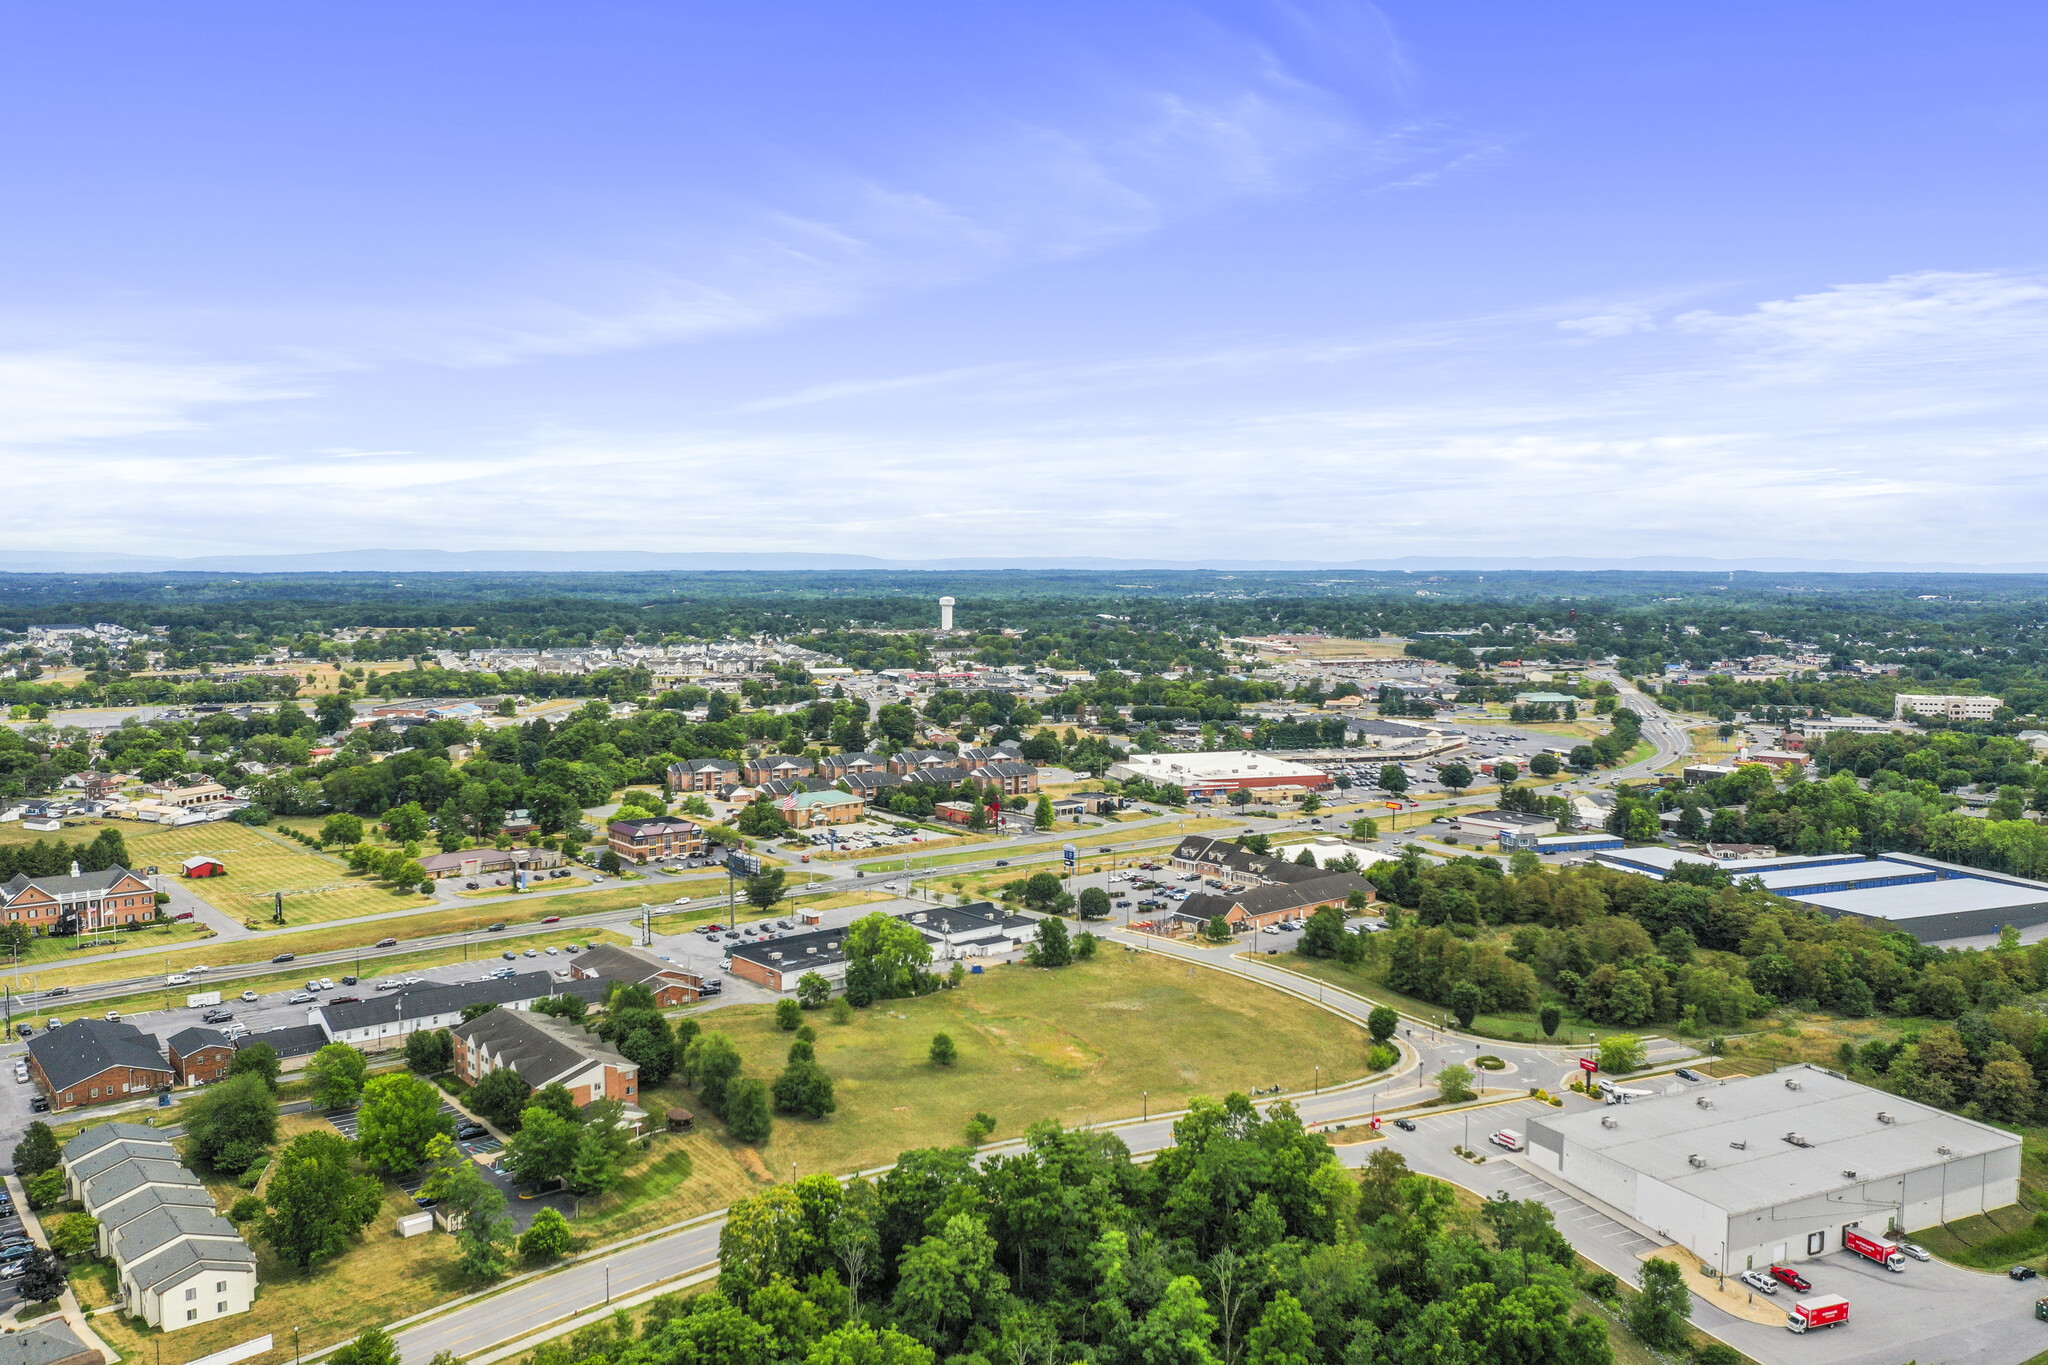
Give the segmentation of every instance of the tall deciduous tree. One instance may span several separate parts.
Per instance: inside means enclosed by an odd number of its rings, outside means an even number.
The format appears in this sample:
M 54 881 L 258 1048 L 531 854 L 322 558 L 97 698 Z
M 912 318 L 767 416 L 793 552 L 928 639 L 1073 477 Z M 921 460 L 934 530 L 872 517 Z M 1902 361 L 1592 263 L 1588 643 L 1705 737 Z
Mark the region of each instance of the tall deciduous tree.
M 378 1077 L 366 1085 L 357 1118 L 361 1157 L 371 1169 L 389 1174 L 409 1173 L 419 1166 L 433 1137 L 451 1130 L 453 1122 L 440 1111 L 440 1092 L 431 1084 L 407 1072 Z
M 284 1262 L 301 1269 L 342 1252 L 375 1216 L 382 1203 L 382 1184 L 372 1176 L 357 1174 L 353 1169 L 354 1144 L 336 1134 L 315 1132 L 297 1137 L 279 1156 L 264 1190 L 268 1210 L 258 1224 L 258 1232 Z
M 362 1095 L 367 1071 L 366 1061 L 362 1053 L 346 1043 L 330 1043 L 319 1050 L 308 1065 L 307 1076 L 313 1087 L 315 1102 L 326 1109 L 340 1109 L 356 1103 Z

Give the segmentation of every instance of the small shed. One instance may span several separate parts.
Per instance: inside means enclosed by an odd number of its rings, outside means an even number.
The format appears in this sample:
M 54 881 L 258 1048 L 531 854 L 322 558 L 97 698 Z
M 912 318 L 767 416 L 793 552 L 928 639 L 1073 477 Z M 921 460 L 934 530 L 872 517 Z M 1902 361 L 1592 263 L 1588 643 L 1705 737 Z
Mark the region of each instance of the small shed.
M 693 1130 L 694 1118 L 690 1111 L 680 1108 L 672 1108 L 667 1113 L 667 1125 L 670 1132 L 688 1132 Z
M 223 862 L 219 859 L 210 855 L 193 855 L 182 862 L 183 875 L 189 878 L 209 877 L 226 874 L 227 870 Z

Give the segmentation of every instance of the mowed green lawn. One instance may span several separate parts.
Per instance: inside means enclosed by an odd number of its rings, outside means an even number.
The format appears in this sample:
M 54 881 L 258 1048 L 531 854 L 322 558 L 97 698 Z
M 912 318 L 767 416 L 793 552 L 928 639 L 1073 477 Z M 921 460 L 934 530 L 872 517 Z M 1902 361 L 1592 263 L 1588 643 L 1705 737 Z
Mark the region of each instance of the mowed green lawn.
M 210 903 L 241 920 L 267 926 L 273 909 L 272 894 L 285 892 L 286 925 L 317 923 L 408 908 L 429 903 L 414 892 L 397 892 L 377 880 L 354 873 L 341 858 L 316 853 L 284 837 L 225 821 L 168 829 L 123 830 L 132 860 L 174 876 L 186 856 L 205 853 L 221 858 L 228 870 L 227 876 L 186 880 L 183 885 Z
M 853 1022 L 840 1027 L 822 1010 L 805 1015 L 818 1031 L 817 1057 L 836 1082 L 837 1113 L 819 1122 L 778 1116 L 773 1136 L 760 1155 L 778 1180 L 790 1170 L 847 1172 L 887 1163 L 905 1148 L 960 1143 L 965 1120 L 979 1110 L 995 1117 L 997 1139 L 1017 1136 L 1036 1120 L 1053 1118 L 1068 1126 L 1139 1116 L 1146 1103 L 1153 1114 L 1182 1109 L 1191 1097 L 1273 1086 L 1307 1089 L 1319 1073 L 1325 1086 L 1364 1075 L 1365 1032 L 1354 1024 L 1305 1002 L 1224 974 L 1108 945 L 1095 961 L 1052 971 L 1019 966 L 995 967 L 960 988 L 856 1011 Z M 698 1013 L 702 1025 L 731 1035 L 746 1062 L 746 1073 L 772 1081 L 784 1064 L 791 1036 L 776 1028 L 770 1006 L 735 1006 Z M 941 1030 L 953 1036 L 959 1055 L 955 1066 L 937 1068 L 927 1059 L 931 1038 Z M 647 1094 L 642 1105 L 657 1115 L 671 1103 L 700 1111 L 686 1091 Z

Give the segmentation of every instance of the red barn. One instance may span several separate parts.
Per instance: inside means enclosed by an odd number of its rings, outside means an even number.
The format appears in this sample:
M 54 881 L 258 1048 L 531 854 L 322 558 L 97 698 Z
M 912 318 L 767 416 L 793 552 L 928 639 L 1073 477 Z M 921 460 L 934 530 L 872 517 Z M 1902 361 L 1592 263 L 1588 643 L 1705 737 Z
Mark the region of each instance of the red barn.
M 184 860 L 182 864 L 184 875 L 189 878 L 208 877 L 225 874 L 227 870 L 222 861 L 209 855 L 195 855 Z

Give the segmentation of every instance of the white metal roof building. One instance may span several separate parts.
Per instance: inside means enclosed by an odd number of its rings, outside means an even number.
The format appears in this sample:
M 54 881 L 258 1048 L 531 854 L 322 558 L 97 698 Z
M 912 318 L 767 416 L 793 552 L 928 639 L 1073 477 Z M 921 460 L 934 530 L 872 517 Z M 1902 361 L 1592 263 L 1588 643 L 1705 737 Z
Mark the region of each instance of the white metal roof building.
M 1928 943 L 1994 934 L 2007 925 L 2023 928 L 2048 922 L 2048 882 L 1959 865 L 1909 853 L 1885 853 L 1872 860 L 1857 853 L 1759 859 L 1713 859 L 1671 848 L 1647 847 L 1596 852 L 1595 860 L 1625 870 L 1662 878 L 1680 861 L 1711 863 L 1739 881 L 1755 875 L 1767 890 L 1828 913 L 1884 920 Z
M 1332 779 L 1319 768 L 1255 753 L 1240 751 L 1220 751 L 1205 753 L 1130 754 L 1108 769 L 1108 775 L 1119 780 L 1138 777 L 1155 784 L 1177 784 L 1189 793 L 1225 793 L 1240 789 L 1276 787 L 1298 787 L 1317 790 L 1332 787 Z
M 1526 1137 L 1529 1159 L 1728 1273 L 1834 1253 L 1851 1226 L 1876 1236 L 1895 1226 L 1907 1232 L 2013 1204 L 2018 1198 L 2021 1140 L 2017 1135 L 1873 1089 L 1819 1068 L 1796 1065 L 1770 1074 L 1565 1116 L 1530 1120 Z

